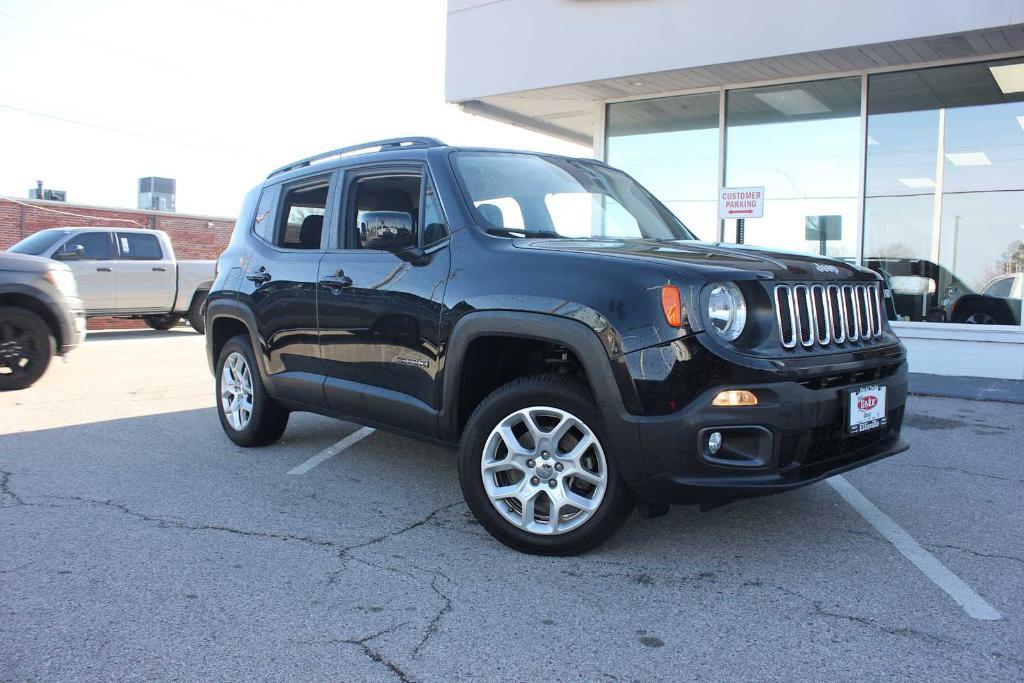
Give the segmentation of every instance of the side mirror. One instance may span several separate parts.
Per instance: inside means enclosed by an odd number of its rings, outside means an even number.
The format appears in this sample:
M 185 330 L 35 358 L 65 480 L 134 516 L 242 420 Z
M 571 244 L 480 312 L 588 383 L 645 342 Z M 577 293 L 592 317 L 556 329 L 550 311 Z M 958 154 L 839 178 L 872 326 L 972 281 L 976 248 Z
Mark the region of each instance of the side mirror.
M 76 260 L 80 259 L 84 256 L 85 252 L 84 246 L 80 244 L 76 244 L 69 250 L 62 250 L 55 252 L 53 256 L 56 260 L 60 260 L 64 261 L 69 260 Z
M 387 211 L 369 211 L 361 214 L 359 230 L 363 248 L 384 250 L 394 253 L 400 252 L 416 246 L 416 237 L 414 229 L 412 216 L 409 212 Z

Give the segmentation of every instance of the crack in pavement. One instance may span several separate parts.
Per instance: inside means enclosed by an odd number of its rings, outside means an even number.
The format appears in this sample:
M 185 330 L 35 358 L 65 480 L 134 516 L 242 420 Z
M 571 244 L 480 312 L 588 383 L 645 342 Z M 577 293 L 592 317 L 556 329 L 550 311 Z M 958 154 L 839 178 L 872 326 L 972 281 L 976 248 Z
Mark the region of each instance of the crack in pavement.
M 852 614 L 830 610 L 823 607 L 821 601 L 807 596 L 801 593 L 776 584 L 759 581 L 746 581 L 740 586 L 759 587 L 767 587 L 809 604 L 812 608 L 811 615 L 840 619 L 868 627 L 886 634 L 895 636 L 906 637 L 932 644 L 948 644 L 957 642 L 930 633 L 909 627 L 890 627 L 868 618 Z
M 444 576 L 438 571 L 431 581 L 430 587 L 437 596 L 442 600 L 443 604 L 441 608 L 430 621 L 424 634 L 412 651 L 413 657 L 418 657 L 421 650 L 431 637 L 439 632 L 441 622 L 446 615 L 452 610 L 452 600 L 450 596 L 439 589 L 437 585 L 437 580 L 439 576 Z
M 10 480 L 13 475 L 13 473 L 6 471 L 0 471 L 0 497 L 8 497 L 12 499 L 15 505 L 23 506 L 28 505 L 18 494 L 13 491 L 10 484 Z
M 954 549 L 983 558 L 1004 559 L 1024 563 L 1024 558 L 1008 555 L 988 553 L 979 552 L 965 547 L 952 544 L 929 544 L 928 548 L 933 548 Z
M 358 639 L 333 639 L 314 641 L 296 641 L 303 644 L 327 645 L 334 644 L 345 644 L 358 647 L 362 653 L 373 661 L 385 667 L 402 683 L 413 683 L 414 679 L 399 666 L 380 651 L 369 645 L 370 642 L 379 637 L 387 634 L 406 626 L 409 622 L 404 622 Z
M 986 478 L 1013 483 L 1024 483 L 1024 479 L 1015 478 L 983 473 L 951 466 L 927 465 L 921 464 L 908 464 L 907 467 L 924 468 L 945 471 L 952 471 L 962 473 L 968 475 Z

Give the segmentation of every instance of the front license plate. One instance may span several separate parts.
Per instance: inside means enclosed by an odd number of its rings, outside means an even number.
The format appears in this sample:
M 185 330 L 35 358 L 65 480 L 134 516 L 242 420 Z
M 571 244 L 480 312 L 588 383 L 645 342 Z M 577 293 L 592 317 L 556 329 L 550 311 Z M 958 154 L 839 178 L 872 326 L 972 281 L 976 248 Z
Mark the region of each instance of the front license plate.
M 868 385 L 849 392 L 849 400 L 848 409 L 849 413 L 848 428 L 848 433 L 859 433 L 884 427 L 887 423 L 886 410 L 886 387 L 881 385 Z

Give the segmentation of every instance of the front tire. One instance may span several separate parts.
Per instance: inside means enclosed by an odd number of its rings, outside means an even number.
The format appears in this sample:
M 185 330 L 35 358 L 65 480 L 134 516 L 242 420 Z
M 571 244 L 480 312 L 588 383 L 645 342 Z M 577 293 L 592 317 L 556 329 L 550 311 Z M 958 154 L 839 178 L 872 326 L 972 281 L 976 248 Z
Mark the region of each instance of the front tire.
M 269 445 L 279 440 L 287 426 L 289 411 L 278 404 L 271 398 L 264 387 L 249 338 L 243 334 L 230 339 L 224 346 L 219 356 L 216 368 L 217 411 L 222 427 L 227 435 L 235 444 L 245 447 L 256 447 Z
M 499 541 L 519 551 L 535 554 L 561 556 L 583 553 L 605 542 L 627 518 L 634 505 L 622 477 L 610 443 L 605 435 L 600 414 L 583 383 L 556 374 L 519 379 L 491 393 L 474 411 L 465 428 L 459 450 L 459 476 L 464 498 L 479 522 Z
M 169 314 L 165 315 L 158 315 L 144 316 L 143 319 L 146 325 L 155 330 L 162 331 L 166 331 L 171 329 L 177 325 L 181 319 L 180 315 Z
M 48 326 L 42 318 L 33 312 L 22 308 L 6 306 L 0 308 L 0 391 L 24 389 L 35 383 L 45 372 L 56 350 L 55 339 Z

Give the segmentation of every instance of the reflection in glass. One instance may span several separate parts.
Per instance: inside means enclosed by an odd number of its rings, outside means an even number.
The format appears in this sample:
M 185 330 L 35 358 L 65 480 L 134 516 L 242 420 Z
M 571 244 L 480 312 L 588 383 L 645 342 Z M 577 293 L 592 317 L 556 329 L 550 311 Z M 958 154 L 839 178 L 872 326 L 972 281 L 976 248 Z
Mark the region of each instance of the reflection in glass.
M 971 64 L 870 76 L 868 104 L 868 144 L 866 158 L 864 263 L 889 278 L 897 314 L 902 320 L 988 324 L 1021 325 L 1020 304 L 1012 284 L 1004 298 L 992 284 L 1013 279 L 1024 267 L 1024 92 L 1005 92 L 993 76 L 991 66 L 1013 65 L 1017 62 Z
M 653 193 L 702 240 L 716 241 L 718 228 L 717 207 L 719 140 L 719 92 L 610 104 L 607 110 L 606 159 L 610 165 L 623 169 Z
M 857 212 L 860 153 L 860 113 L 861 79 L 855 77 L 731 91 L 727 94 L 726 186 L 765 186 L 764 218 L 746 221 L 745 242 L 756 245 L 854 259 L 856 252 Z M 736 241 L 735 221 L 726 221 L 726 241 Z

